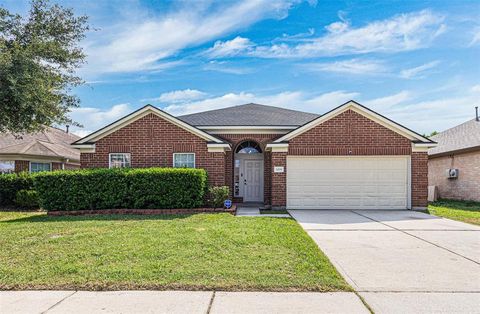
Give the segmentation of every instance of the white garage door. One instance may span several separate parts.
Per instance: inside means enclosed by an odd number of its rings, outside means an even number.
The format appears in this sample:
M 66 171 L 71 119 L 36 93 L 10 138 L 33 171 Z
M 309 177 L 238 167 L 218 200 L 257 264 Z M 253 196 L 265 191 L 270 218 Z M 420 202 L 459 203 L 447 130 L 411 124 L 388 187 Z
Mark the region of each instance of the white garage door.
M 408 209 L 408 178 L 409 160 L 408 156 L 379 157 L 364 156 L 352 157 L 325 157 L 315 156 L 309 157 L 287 156 L 287 208 L 293 209 Z

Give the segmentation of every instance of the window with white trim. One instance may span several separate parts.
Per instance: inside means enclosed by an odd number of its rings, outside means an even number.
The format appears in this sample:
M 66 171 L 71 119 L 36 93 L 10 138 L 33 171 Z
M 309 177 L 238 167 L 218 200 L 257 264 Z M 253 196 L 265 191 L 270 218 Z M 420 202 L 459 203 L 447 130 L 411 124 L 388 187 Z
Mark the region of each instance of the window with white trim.
M 15 162 L 13 161 L 0 161 L 0 174 L 3 173 L 13 173 L 15 168 Z
M 30 162 L 30 172 L 33 173 L 45 171 L 51 171 L 51 163 L 34 162 Z
M 131 157 L 130 153 L 110 153 L 109 156 L 109 167 L 112 168 L 127 168 L 131 167 Z
M 195 154 L 193 153 L 174 153 L 173 156 L 173 167 L 180 168 L 195 168 Z

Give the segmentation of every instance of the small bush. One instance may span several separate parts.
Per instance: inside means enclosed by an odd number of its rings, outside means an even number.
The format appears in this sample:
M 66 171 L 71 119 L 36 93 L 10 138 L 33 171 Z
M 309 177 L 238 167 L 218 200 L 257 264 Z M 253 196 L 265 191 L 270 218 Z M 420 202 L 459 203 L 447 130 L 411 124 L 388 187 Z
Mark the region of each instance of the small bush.
M 222 209 L 224 205 L 224 201 L 228 199 L 229 195 L 229 187 L 227 186 L 212 186 L 214 187 L 209 187 L 208 200 L 208 204 L 213 207 L 216 208 L 222 207 Z
M 33 190 L 24 190 L 26 189 L 17 191 L 15 200 L 15 204 L 20 207 L 25 208 L 39 208 L 38 195 L 37 191 Z
M 29 190 L 33 188 L 33 176 L 28 173 L 24 172 L 19 174 L 0 174 L 0 205 L 14 205 L 17 192 L 21 190 Z
M 151 208 L 192 208 L 202 206 L 207 182 L 207 175 L 204 169 L 166 168 L 145 168 L 143 169 L 91 169 L 44 172 L 35 175 L 35 188 L 39 194 L 40 205 L 47 210 L 85 210 L 123 208 L 136 208 L 140 209 Z

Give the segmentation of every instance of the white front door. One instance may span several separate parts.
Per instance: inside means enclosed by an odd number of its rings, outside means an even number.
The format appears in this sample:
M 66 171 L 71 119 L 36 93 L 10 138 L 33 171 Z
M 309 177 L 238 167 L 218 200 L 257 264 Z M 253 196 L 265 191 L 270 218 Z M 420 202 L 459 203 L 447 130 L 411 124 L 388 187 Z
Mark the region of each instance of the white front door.
M 248 159 L 244 161 L 244 202 L 259 202 L 263 201 L 262 176 L 262 170 L 263 160 L 248 160 Z

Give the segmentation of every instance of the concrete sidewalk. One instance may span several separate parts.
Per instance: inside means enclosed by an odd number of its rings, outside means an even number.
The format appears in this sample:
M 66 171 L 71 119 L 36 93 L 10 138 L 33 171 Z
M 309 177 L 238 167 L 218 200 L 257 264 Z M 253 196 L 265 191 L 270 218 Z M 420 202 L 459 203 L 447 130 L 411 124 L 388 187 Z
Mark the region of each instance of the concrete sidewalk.
M 200 313 L 331 313 L 369 313 L 368 310 L 354 293 L 343 292 L 329 293 L 300 292 L 296 293 L 284 292 L 222 292 L 202 291 L 121 291 L 99 292 L 73 291 L 0 291 L 0 314 L 27 313 L 31 314 L 38 313 L 79 313 L 83 314 L 108 313 L 120 313 L 124 314 L 135 313 L 187 313 L 191 314 Z

